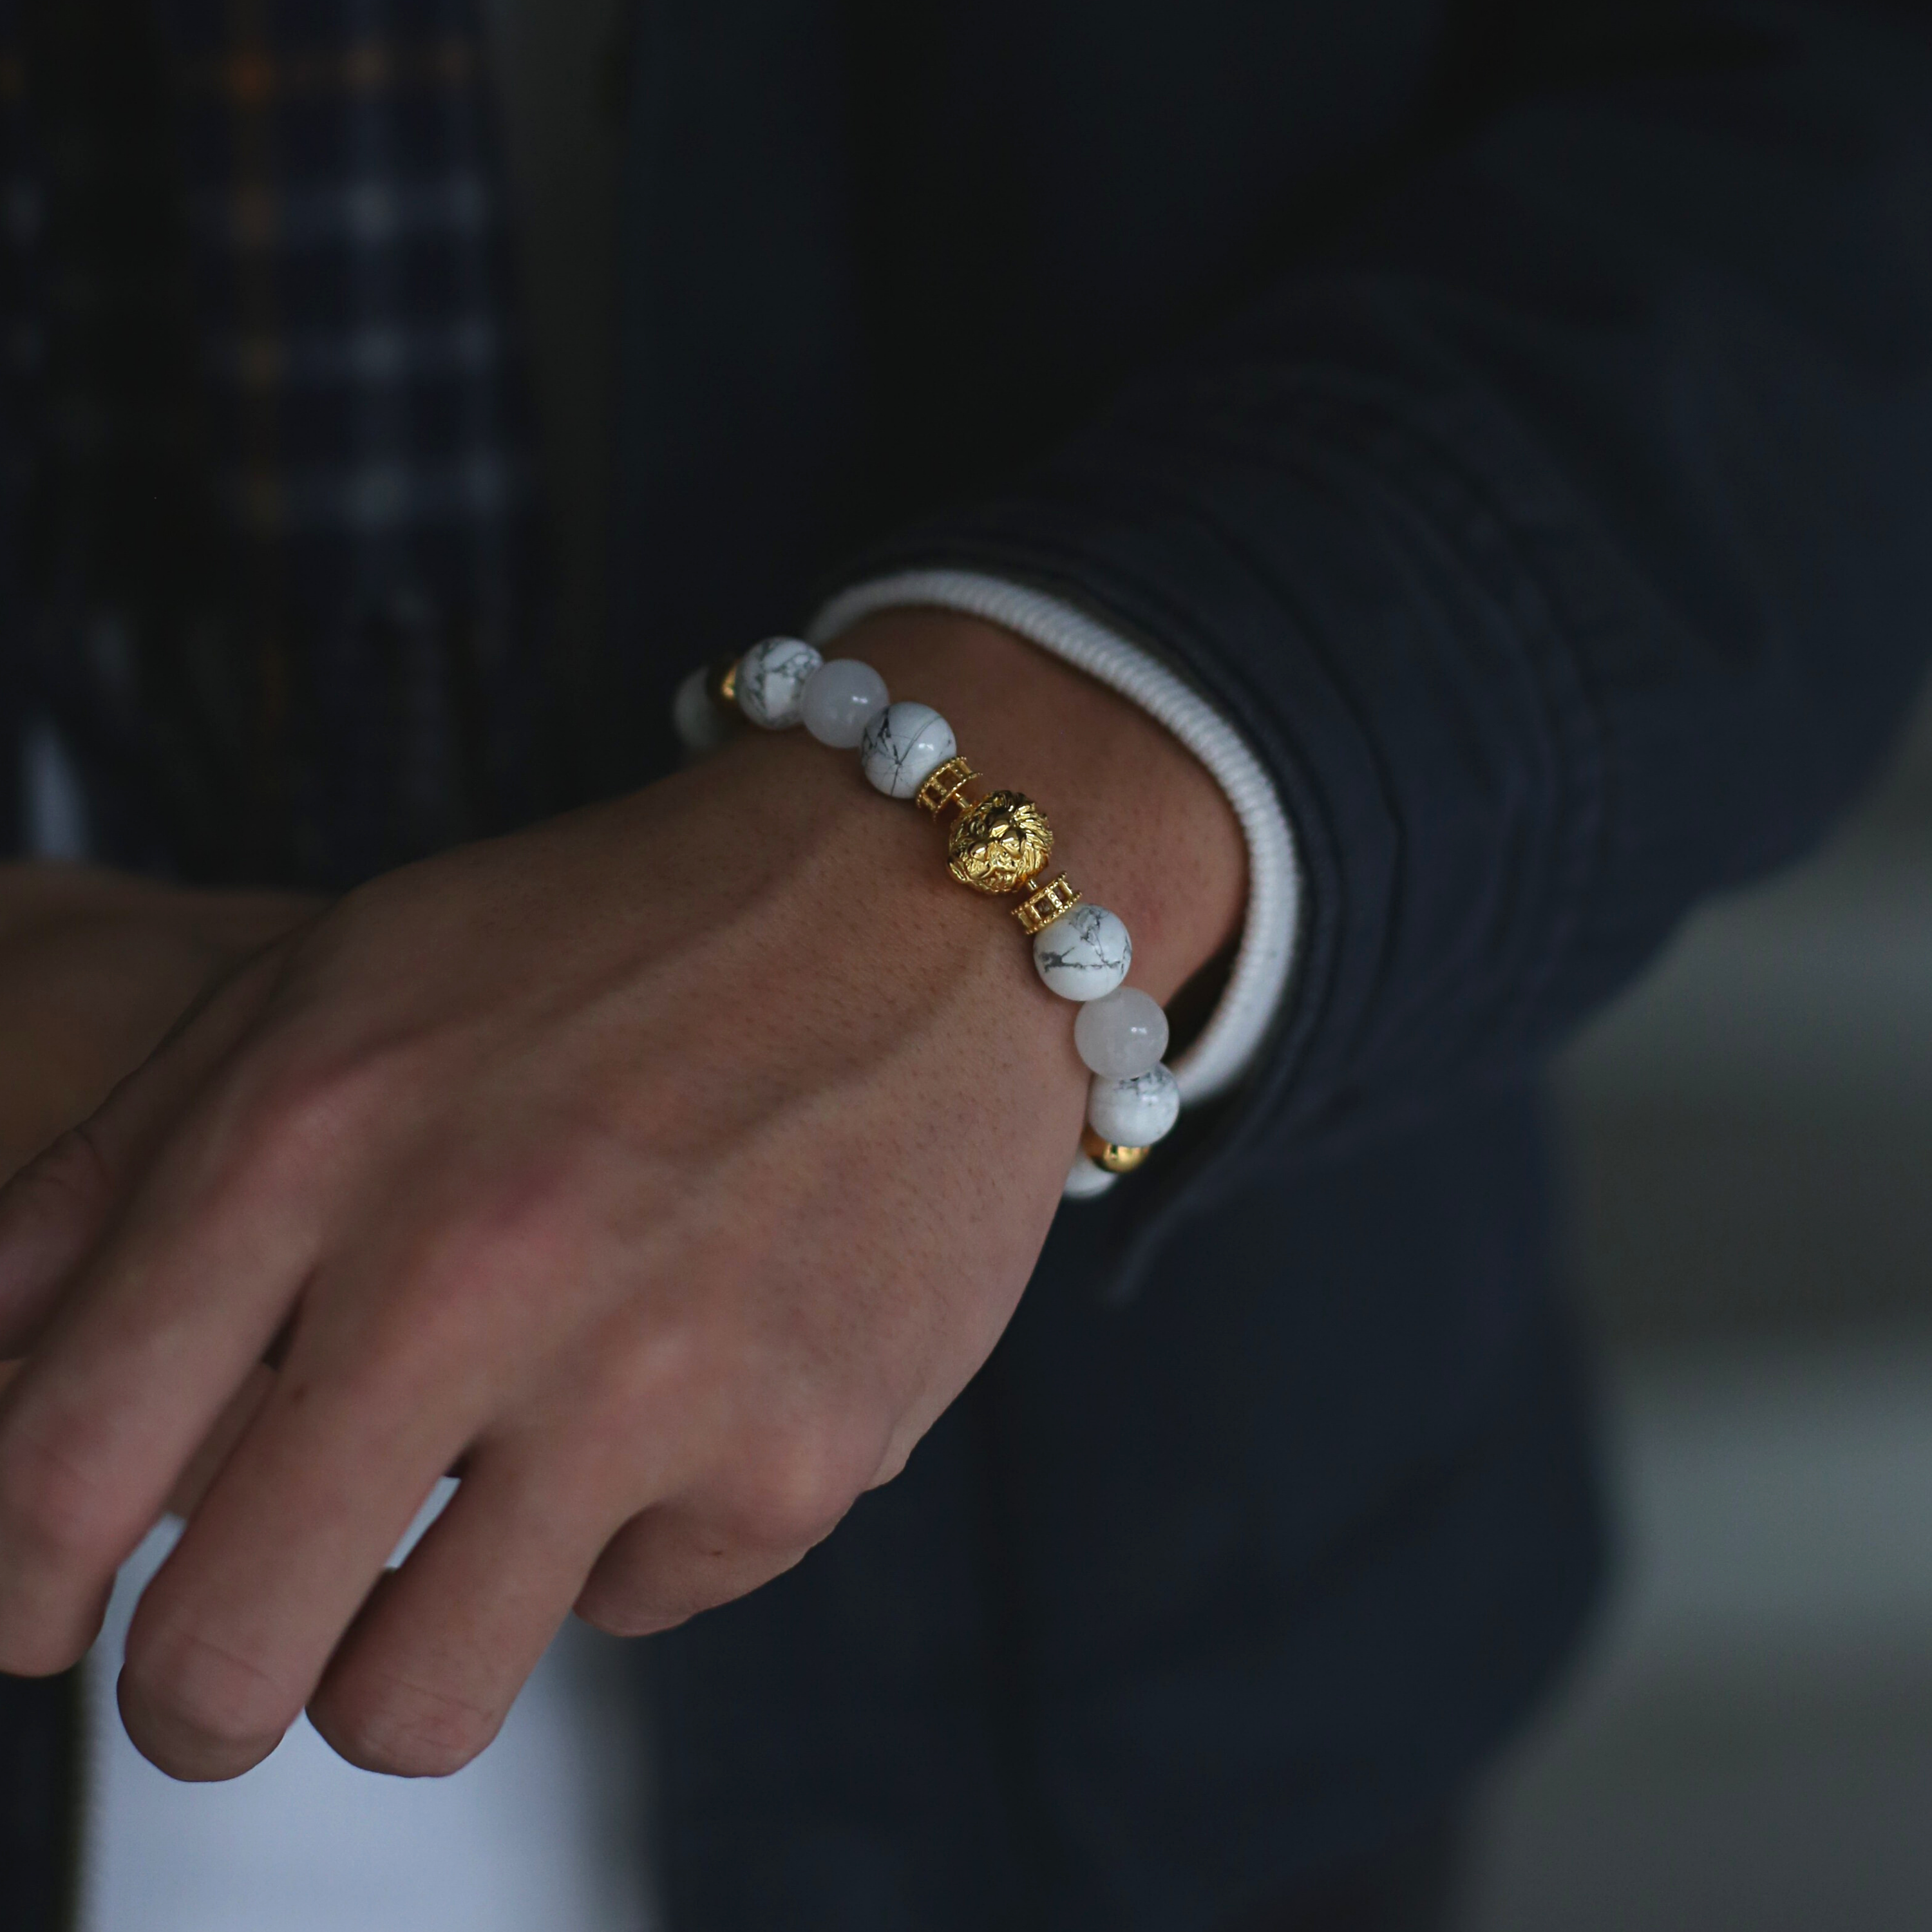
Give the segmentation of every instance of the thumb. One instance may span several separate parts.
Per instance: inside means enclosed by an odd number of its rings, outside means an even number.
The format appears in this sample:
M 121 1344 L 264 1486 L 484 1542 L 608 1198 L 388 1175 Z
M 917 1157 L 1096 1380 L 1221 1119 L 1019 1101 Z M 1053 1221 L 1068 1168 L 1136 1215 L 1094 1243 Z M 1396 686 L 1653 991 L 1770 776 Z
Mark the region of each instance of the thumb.
M 0 1358 L 24 1354 L 70 1275 L 88 1258 L 170 1129 L 272 996 L 292 942 L 285 939 L 212 982 L 145 1063 L 120 1084 L 91 1118 L 60 1137 L 0 1189 Z

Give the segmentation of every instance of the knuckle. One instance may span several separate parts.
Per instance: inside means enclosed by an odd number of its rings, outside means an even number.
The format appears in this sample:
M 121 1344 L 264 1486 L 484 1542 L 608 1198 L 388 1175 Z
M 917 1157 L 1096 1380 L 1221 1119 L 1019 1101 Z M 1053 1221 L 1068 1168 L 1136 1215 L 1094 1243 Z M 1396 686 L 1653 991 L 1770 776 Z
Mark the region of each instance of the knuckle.
M 92 1219 L 112 1198 L 117 1186 L 116 1171 L 95 1123 L 88 1120 L 62 1134 L 14 1178 L 8 1191 L 13 1212 L 34 1219 L 64 1222 L 75 1219 Z
M 362 1769 L 402 1777 L 444 1777 L 460 1770 L 490 1744 L 501 1724 L 500 1714 L 452 1692 L 397 1676 L 386 1676 L 362 1685 L 329 1687 L 311 1703 L 311 1720 L 337 1754 Z
M 393 1047 L 326 1049 L 291 1036 L 266 1046 L 240 1096 L 241 1144 L 268 1161 L 292 1161 L 302 1170 L 356 1136 L 381 1113 L 402 1076 L 403 1052 Z
M 903 1474 L 910 1460 L 913 1443 L 896 1440 L 886 1452 L 864 1484 L 867 1490 L 884 1487 L 896 1480 Z
M 0 1642 L 0 1673 L 32 1679 L 56 1676 L 71 1669 L 83 1658 L 98 1631 L 98 1616 L 91 1627 L 70 1626 L 19 1634 L 9 1630 Z
M 138 1742 L 152 1744 L 190 1774 L 202 1766 L 223 1771 L 241 1760 L 253 1761 L 280 1739 L 299 1709 L 299 1702 L 266 1670 L 242 1654 L 204 1634 L 188 1634 L 158 1646 L 132 1640 L 123 1684 L 123 1708 Z
M 86 1432 L 70 1425 L 17 1419 L 0 1454 L 0 1522 L 18 1556 L 65 1568 L 116 1560 L 122 1531 L 122 1514 L 105 1485 L 91 1472 L 82 1446 Z
M 604 1634 L 622 1639 L 638 1639 L 659 1634 L 685 1622 L 710 1604 L 674 1605 L 656 1600 L 637 1588 L 593 1577 L 584 1588 L 574 1606 L 574 1612 L 581 1621 Z
M 532 1162 L 512 1171 L 492 1171 L 487 1186 L 466 1192 L 460 1214 L 442 1220 L 417 1273 L 421 1292 L 431 1301 L 467 1302 L 487 1283 L 553 1280 L 570 1259 L 584 1219 L 582 1203 L 565 1177 L 543 1163 Z
M 682 1535 L 669 1547 L 658 1547 L 640 1563 L 634 1550 L 626 1562 L 601 1563 L 581 1590 L 574 1609 L 581 1620 L 610 1636 L 633 1639 L 658 1634 L 754 1590 L 798 1560 L 803 1551 L 796 1546 L 778 1552 L 750 1551 L 714 1522 L 684 1526 L 698 1530 L 695 1547 Z
M 731 1539 L 764 1550 L 788 1551 L 817 1541 L 829 1532 L 850 1506 L 865 1479 L 848 1446 L 832 1432 L 818 1429 L 792 1429 L 766 1437 L 724 1487 L 713 1516 Z

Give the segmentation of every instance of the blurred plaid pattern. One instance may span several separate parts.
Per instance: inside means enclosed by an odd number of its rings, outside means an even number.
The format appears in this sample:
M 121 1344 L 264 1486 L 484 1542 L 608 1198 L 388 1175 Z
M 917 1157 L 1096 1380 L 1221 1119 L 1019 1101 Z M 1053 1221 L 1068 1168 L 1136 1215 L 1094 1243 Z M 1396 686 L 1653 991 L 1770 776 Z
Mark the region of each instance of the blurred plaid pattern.
M 496 119 L 472 0 L 0 0 L 0 159 L 7 168 L 5 439 L 15 484 L 0 536 L 19 588 L 4 644 L 16 687 L 47 706 L 82 757 L 102 844 L 111 856 L 208 875 L 343 881 L 514 819 L 524 808 L 542 608 L 530 426 L 515 338 Z

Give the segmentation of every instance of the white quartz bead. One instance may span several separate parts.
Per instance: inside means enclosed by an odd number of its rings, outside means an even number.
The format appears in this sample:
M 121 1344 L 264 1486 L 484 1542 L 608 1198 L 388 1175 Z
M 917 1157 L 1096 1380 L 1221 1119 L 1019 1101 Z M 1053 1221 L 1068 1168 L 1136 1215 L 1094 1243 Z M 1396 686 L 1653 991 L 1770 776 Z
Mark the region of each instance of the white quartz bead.
M 1115 1080 L 1134 1078 L 1161 1063 L 1170 1035 L 1166 1016 L 1156 1000 L 1138 988 L 1122 987 L 1105 997 L 1083 1004 L 1075 1022 L 1076 1047 L 1083 1062 L 1094 1073 Z
M 903 700 L 892 704 L 866 727 L 860 747 L 864 775 L 878 790 L 896 799 L 911 798 L 934 770 L 955 755 L 958 747 L 952 728 L 932 706 Z
M 1088 1124 L 1102 1139 L 1120 1147 L 1138 1148 L 1152 1146 L 1172 1130 L 1179 1118 L 1181 1104 L 1178 1083 L 1166 1065 L 1158 1065 L 1134 1078 L 1116 1080 L 1096 1076 L 1090 1085 Z
M 1072 1000 L 1084 1002 L 1101 998 L 1118 988 L 1127 976 L 1132 959 L 1132 941 L 1124 922 L 1110 910 L 1083 902 L 1043 929 L 1034 940 L 1034 959 L 1040 978 L 1052 991 Z
M 1063 1186 L 1063 1197 L 1072 1199 L 1090 1199 L 1105 1193 L 1118 1183 L 1120 1177 L 1106 1169 L 1083 1154 L 1076 1160 Z
M 824 663 L 820 652 L 804 640 L 788 636 L 766 639 L 746 652 L 739 663 L 736 680 L 736 701 L 742 712 L 752 723 L 766 730 L 781 730 L 796 725 L 801 720 L 802 695 L 807 683 Z
M 691 673 L 679 686 L 674 699 L 673 724 L 680 741 L 691 753 L 700 754 L 716 749 L 731 734 L 730 722 L 710 698 L 710 674 L 701 667 Z
M 888 691 L 884 680 L 872 667 L 854 659 L 836 659 L 824 663 L 805 686 L 802 703 L 802 721 L 808 733 L 817 740 L 834 748 L 850 749 L 859 746 L 868 725 L 888 704 Z

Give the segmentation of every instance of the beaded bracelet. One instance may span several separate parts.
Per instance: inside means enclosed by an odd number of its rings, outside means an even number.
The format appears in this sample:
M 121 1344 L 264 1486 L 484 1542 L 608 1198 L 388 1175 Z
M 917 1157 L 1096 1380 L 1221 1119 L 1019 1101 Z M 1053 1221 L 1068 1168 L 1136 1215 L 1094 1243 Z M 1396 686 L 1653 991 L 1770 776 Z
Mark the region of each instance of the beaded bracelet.
M 1133 950 L 1126 925 L 1112 911 L 1088 902 L 1063 873 L 1043 877 L 1054 842 L 1041 808 L 1019 792 L 995 789 L 975 800 L 968 789 L 980 780 L 944 718 L 925 704 L 892 700 L 880 674 L 856 659 L 827 660 L 800 638 L 766 639 L 719 671 L 694 671 L 677 692 L 674 720 L 686 746 L 702 752 L 721 742 L 733 710 L 758 728 L 776 731 L 802 725 L 816 740 L 838 749 L 856 748 L 866 779 L 889 797 L 912 800 L 937 821 L 952 812 L 946 848 L 949 871 L 962 884 L 987 894 L 1022 893 L 1012 914 L 1031 941 L 1034 966 L 1046 986 L 1080 1007 L 1073 1030 L 1076 1049 L 1091 1075 L 1082 1151 L 1086 1160 L 1112 1175 L 1132 1172 L 1176 1124 L 1181 1106 L 1178 1083 L 1162 1060 L 1170 1031 L 1161 1006 L 1144 992 L 1125 986 Z

